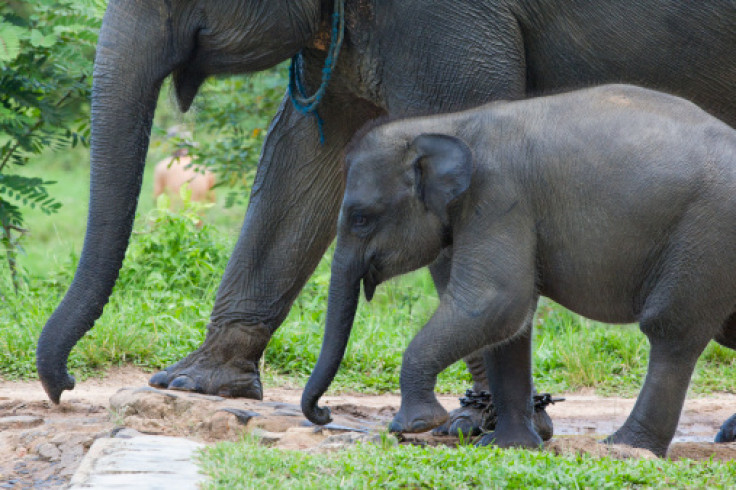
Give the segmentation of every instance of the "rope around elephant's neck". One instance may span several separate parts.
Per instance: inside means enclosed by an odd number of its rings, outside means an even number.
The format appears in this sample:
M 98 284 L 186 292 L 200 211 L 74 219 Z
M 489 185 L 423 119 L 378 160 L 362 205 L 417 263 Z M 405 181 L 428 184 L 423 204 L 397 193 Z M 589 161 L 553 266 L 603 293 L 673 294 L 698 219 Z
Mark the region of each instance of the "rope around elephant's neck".
M 343 43 L 344 35 L 344 0 L 335 0 L 332 18 L 332 29 L 330 43 L 322 73 L 321 85 L 313 95 L 308 96 L 301 77 L 303 58 L 301 51 L 292 58 L 289 70 L 289 94 L 294 107 L 301 113 L 314 116 L 317 122 L 320 139 L 320 143 L 324 145 L 323 121 L 319 115 L 317 109 L 325 93 Z

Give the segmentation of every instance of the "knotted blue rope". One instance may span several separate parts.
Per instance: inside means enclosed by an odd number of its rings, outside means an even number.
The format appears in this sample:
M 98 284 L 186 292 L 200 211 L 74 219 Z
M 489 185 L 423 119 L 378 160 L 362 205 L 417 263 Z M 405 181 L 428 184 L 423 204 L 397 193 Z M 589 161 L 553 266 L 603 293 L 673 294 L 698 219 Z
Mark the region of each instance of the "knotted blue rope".
M 301 51 L 292 58 L 289 70 L 289 94 L 294 107 L 301 113 L 315 117 L 317 122 L 320 139 L 320 143 L 324 145 L 323 119 L 319 116 L 317 109 L 326 91 L 327 86 L 337 61 L 344 37 L 344 7 L 343 0 L 335 0 L 332 18 L 332 29 L 330 43 L 322 73 L 321 85 L 313 95 L 308 96 L 300 76 L 303 60 Z

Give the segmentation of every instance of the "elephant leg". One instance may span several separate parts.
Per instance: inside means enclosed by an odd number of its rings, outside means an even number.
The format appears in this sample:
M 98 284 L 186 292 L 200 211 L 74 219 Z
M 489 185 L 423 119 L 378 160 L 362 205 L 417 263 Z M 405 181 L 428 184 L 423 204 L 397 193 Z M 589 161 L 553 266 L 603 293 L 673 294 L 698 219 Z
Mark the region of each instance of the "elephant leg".
M 605 440 L 606 443 L 625 444 L 635 447 L 647 449 L 659 456 L 665 456 L 678 424 L 691 376 L 696 363 L 707 342 L 688 342 L 687 346 L 674 345 L 666 339 L 658 337 L 650 337 L 651 346 L 648 370 L 644 384 L 633 409 L 623 426 Z
M 491 431 L 496 428 L 485 423 L 484 416 L 485 409 L 469 406 L 458 408 L 450 412 L 448 420 L 443 424 L 433 430 L 433 434 L 438 435 L 478 435 L 485 431 Z M 506 349 L 502 350 L 491 348 L 478 350 L 463 359 L 474 380 L 473 391 L 478 392 L 486 391 L 493 393 L 489 385 L 485 356 L 499 356 L 498 364 L 503 365 L 507 356 Z M 535 408 L 532 417 L 533 426 L 537 434 L 545 441 L 550 440 L 554 434 L 552 421 L 545 408 Z M 506 343 L 504 347 L 510 347 L 516 343 L 531 343 L 531 336 L 520 336 Z M 516 369 L 523 369 L 530 372 L 532 366 L 524 367 L 518 365 Z M 536 395 L 537 391 L 534 387 L 531 394 Z M 501 371 L 495 371 L 499 375 L 506 375 Z M 495 399 L 491 397 L 491 403 L 495 404 Z M 516 346 L 510 350 L 517 350 Z
M 432 430 L 434 435 L 458 435 L 473 436 L 481 433 L 481 427 L 483 420 L 483 409 L 470 406 L 455 409 L 450 413 L 446 422 Z M 429 268 L 438 296 L 442 297 L 447 287 L 450 276 L 452 248 L 448 246 Z M 478 351 L 464 358 L 464 360 L 473 380 L 473 392 L 489 391 L 482 351 Z
M 702 223 L 696 223 L 687 228 L 686 236 L 675 238 L 666 254 L 667 259 L 661 267 L 656 282 L 647 296 L 640 314 L 640 329 L 648 337 L 650 345 L 650 357 L 645 381 L 632 411 L 622 427 L 605 440 L 609 443 L 621 443 L 650 450 L 659 456 L 665 456 L 678 424 L 690 380 L 698 358 L 711 340 L 717 337 L 725 341 L 729 334 L 736 297 L 733 293 L 733 272 L 722 265 L 734 263 L 736 253 L 723 250 L 724 237 L 711 241 L 691 241 L 692 231 L 706 229 Z M 683 260 L 691 260 L 697 256 L 697 268 L 682 268 Z
M 489 345 L 504 342 L 516 335 L 523 324 L 530 307 L 529 301 L 506 294 L 499 294 L 497 299 L 484 309 L 490 317 L 500 320 L 489 329 L 486 319 L 456 313 L 456 308 L 440 306 L 431 319 L 413 339 L 404 354 L 400 378 L 402 401 L 400 409 L 388 428 L 393 432 L 420 432 L 429 430 L 445 422 L 447 418 L 447 413 L 437 400 L 434 391 L 437 375 L 449 365 L 477 349 L 477 345 Z
M 478 435 L 485 430 L 492 430 L 496 427 L 483 427 L 484 419 L 484 409 L 473 406 L 461 407 L 449 412 L 448 420 L 432 431 L 434 435 L 473 436 Z M 499 364 L 507 363 L 505 350 L 489 348 L 477 350 L 463 359 L 473 379 L 473 392 L 490 391 L 485 356 L 500 356 Z M 449 281 L 452 250 L 449 246 L 430 267 L 430 272 L 439 296 L 443 294 Z M 552 422 L 545 409 L 534 410 L 533 417 L 533 424 L 536 431 L 544 441 L 551 439 L 553 432 Z M 519 342 L 529 344 L 513 348 L 513 351 L 531 349 L 531 335 L 526 336 L 519 336 L 509 342 L 507 346 Z M 528 371 L 530 376 L 531 365 L 521 368 Z
M 543 441 L 534 426 L 534 405 L 532 396 L 531 351 L 532 320 L 534 312 L 532 307 L 522 333 L 509 342 L 495 348 L 491 347 L 484 349 L 483 355 L 497 417 L 495 430 L 483 435 L 479 442 L 479 446 L 492 444 L 502 447 L 538 447 Z
M 205 341 L 199 348 L 177 363 L 153 375 L 149 381 L 151 386 L 233 397 L 263 398 L 258 368 L 259 360 L 273 333 L 283 321 L 300 290 L 317 265 L 335 234 L 336 220 L 343 191 L 342 152 L 353 133 L 370 118 L 376 116 L 375 110 L 353 101 L 327 102 L 321 108 L 325 123 L 325 144 L 321 146 L 314 118 L 303 116 L 295 110 L 286 96 L 271 127 L 261 157 L 242 231 L 220 284 Z
M 391 423 L 390 430 L 394 432 L 419 432 L 429 430 L 446 421 L 447 413 L 437 400 L 434 393 L 437 375 L 451 364 L 477 350 L 479 346 L 488 346 L 507 342 L 517 336 L 524 328 L 536 299 L 534 291 L 534 243 L 525 220 L 520 218 L 517 213 L 509 213 L 484 231 L 491 237 L 498 236 L 501 230 L 505 231 L 503 242 L 497 240 L 487 252 L 468 256 L 453 255 L 452 273 L 445 294 L 441 295 L 440 305 L 429 321 L 413 339 L 404 354 L 400 378 L 402 400 L 401 407 Z

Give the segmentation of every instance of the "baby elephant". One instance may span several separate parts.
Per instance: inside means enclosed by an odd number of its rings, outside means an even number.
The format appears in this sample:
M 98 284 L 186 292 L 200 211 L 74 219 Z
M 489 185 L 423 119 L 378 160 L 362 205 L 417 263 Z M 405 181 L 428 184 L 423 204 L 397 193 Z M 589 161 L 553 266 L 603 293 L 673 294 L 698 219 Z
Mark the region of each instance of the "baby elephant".
M 480 444 L 534 447 L 542 442 L 532 428 L 530 322 L 541 294 L 588 318 L 611 323 L 637 322 L 651 344 L 649 368 L 641 393 L 626 423 L 606 440 L 647 449 L 664 456 L 674 435 L 695 362 L 711 339 L 736 349 L 736 131 L 683 99 L 635 87 L 614 85 L 516 102 L 501 102 L 454 114 L 392 122 L 369 130 L 348 154 L 346 186 L 332 268 L 326 328 L 321 354 L 303 394 L 302 408 L 308 419 L 320 425 L 330 421 L 330 410 L 316 406 L 341 363 L 358 301 L 361 279 L 368 301 L 381 281 L 432 263 L 441 254 L 452 254 L 448 283 L 440 285 L 440 306 L 405 351 L 401 373 L 402 404 L 389 429 L 398 432 L 422 432 L 441 424 L 448 416 L 433 394 L 437 373 L 483 346 L 498 346 L 485 360 L 498 417 L 496 431 L 481 438 Z

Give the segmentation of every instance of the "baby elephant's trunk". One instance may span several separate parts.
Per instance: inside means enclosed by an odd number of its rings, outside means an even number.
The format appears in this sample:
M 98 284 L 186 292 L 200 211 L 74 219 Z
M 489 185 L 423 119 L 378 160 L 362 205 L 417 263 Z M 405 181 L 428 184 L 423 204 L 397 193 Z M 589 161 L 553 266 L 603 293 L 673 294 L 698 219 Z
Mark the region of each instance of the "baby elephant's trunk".
M 301 403 L 302 410 L 307 419 L 316 424 L 324 425 L 332 421 L 328 407 L 320 407 L 316 404 L 332 382 L 342 360 L 351 331 L 360 293 L 360 280 L 363 274 L 349 267 L 343 267 L 343 261 L 336 255 L 333 262 L 329 292 L 327 318 L 323 342 L 319 358 L 304 390 Z

